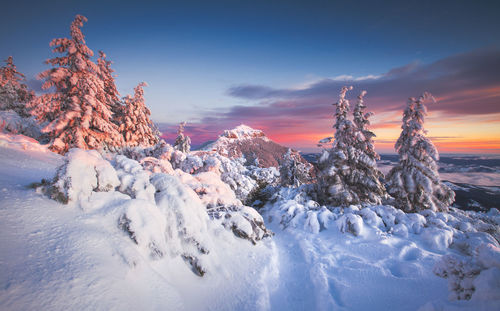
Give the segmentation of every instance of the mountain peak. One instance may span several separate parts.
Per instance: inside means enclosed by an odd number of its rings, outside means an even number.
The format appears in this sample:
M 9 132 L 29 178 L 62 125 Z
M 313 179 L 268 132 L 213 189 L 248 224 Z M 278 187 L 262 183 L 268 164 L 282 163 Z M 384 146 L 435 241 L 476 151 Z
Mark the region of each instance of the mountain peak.
M 230 130 L 224 130 L 224 131 L 221 135 L 221 137 L 225 137 L 225 138 L 241 140 L 248 139 L 257 138 L 261 138 L 265 140 L 268 140 L 267 136 L 266 136 L 262 130 L 254 129 L 246 125 L 242 124 Z

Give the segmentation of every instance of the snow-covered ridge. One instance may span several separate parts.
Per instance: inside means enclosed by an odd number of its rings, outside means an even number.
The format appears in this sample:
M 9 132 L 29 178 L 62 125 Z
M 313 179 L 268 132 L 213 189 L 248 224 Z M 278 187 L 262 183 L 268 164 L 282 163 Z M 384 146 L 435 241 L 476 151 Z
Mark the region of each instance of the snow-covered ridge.
M 269 140 L 265 134 L 262 130 L 254 129 L 246 125 L 242 124 L 231 130 L 225 130 L 221 135 L 221 137 L 224 137 L 230 139 L 235 139 L 240 140 L 256 138 L 261 138 L 266 141 Z

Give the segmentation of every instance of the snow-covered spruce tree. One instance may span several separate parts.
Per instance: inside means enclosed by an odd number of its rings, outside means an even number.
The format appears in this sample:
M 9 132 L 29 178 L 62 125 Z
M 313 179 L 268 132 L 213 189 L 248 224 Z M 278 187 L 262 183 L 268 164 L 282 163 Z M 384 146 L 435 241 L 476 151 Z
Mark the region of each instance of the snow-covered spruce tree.
M 146 106 L 145 104 L 143 87 L 148 85 L 141 81 L 134 89 L 134 97 L 128 95 L 123 99 L 124 105 L 119 121 L 120 125 L 120 131 L 122 134 L 125 141 L 125 145 L 131 147 L 139 146 L 146 147 L 153 146 L 159 142 L 159 132 L 153 123 L 150 119 L 151 112 Z
M 191 141 L 189 136 L 184 135 L 184 130 L 186 123 L 187 122 L 181 122 L 179 125 L 178 131 L 178 135 L 176 138 L 174 146 L 175 149 L 180 151 L 184 153 L 189 153 L 190 151 L 191 146 L 190 145 Z
M 361 202 L 366 203 L 377 204 L 381 203 L 382 198 L 386 196 L 386 191 L 384 185 L 380 180 L 385 176 L 378 170 L 376 161 L 381 158 L 375 151 L 373 139 L 376 135 L 367 128 L 370 124 L 369 118 L 374 114 L 370 112 L 365 113 L 364 97 L 367 91 L 362 91 L 359 96 L 353 112 L 353 121 L 355 125 L 355 132 L 354 143 L 356 156 L 353 164 L 355 168 L 349 177 L 348 183 L 355 188 Z
M 85 149 L 96 149 L 121 145 L 123 141 L 116 125 L 111 121 L 112 113 L 105 89 L 104 83 L 99 74 L 99 67 L 91 59 L 93 52 L 87 47 L 81 28 L 87 20 L 84 16 L 77 15 L 71 25 L 70 30 L 71 38 L 60 38 L 52 40 L 50 45 L 54 47 L 53 52 L 65 54 L 45 61 L 55 67 L 38 74 L 40 79 L 45 79 L 43 89 L 55 88 L 55 92 L 41 95 L 32 101 L 33 113 L 39 121 L 48 123 L 43 130 L 51 139 L 49 148 L 54 151 L 63 154 L 73 147 Z
M 382 176 L 381 172 L 377 169 L 376 162 L 378 155 L 374 150 L 373 141 L 375 134 L 368 129 L 370 113 L 364 113 L 365 106 L 362 99 L 367 92 L 362 92 L 354 109 L 354 123 L 348 119 L 349 101 L 345 98 L 346 94 L 352 87 L 343 87 L 340 93 L 339 102 L 335 104 L 336 108 L 334 129 L 336 129 L 332 149 L 324 150 L 318 161 L 318 199 L 324 203 L 336 206 L 347 206 L 353 204 L 379 204 L 385 195 L 385 188 L 379 180 Z M 323 143 L 330 140 L 329 138 L 321 141 Z
M 114 71 L 111 67 L 112 62 L 108 60 L 106 55 L 103 51 L 99 51 L 99 57 L 97 63 L 99 70 L 99 78 L 103 81 L 104 85 L 104 90 L 107 98 L 106 98 L 113 112 L 114 113 L 118 113 L 121 109 L 120 95 L 116 87 L 115 80 L 113 75 Z
M 303 163 L 300 160 L 297 153 L 295 153 L 289 148 L 285 154 L 283 155 L 283 159 L 280 165 L 279 172 L 280 170 L 280 182 L 282 186 L 292 186 L 297 187 L 312 180 L 308 167 Z
M 444 184 L 440 182 L 437 163 L 439 156 L 437 149 L 429 139 L 425 136 L 426 132 L 423 126 L 426 113 L 426 108 L 424 102 L 428 100 L 434 100 L 430 94 L 425 93 L 417 99 L 410 98 L 403 115 L 402 132 L 396 143 L 395 148 L 399 155 L 399 162 L 389 173 L 387 177 L 387 186 L 389 194 L 395 198 L 395 206 L 407 212 L 416 212 L 426 209 L 430 209 L 434 211 L 447 211 L 449 206 L 453 203 L 456 194 L 448 187 Z
M 336 104 L 336 108 L 335 117 L 336 121 L 334 125 L 335 131 L 333 146 L 330 150 L 325 149 L 319 159 L 318 164 L 318 199 L 324 203 L 337 206 L 345 206 L 359 202 L 359 198 L 348 183 L 353 169 L 352 165 L 355 154 L 354 140 L 355 126 L 347 117 L 349 110 L 349 101 L 345 98 L 347 91 L 352 89 L 352 87 L 343 87 L 340 93 L 339 100 Z
M 22 73 L 18 72 L 16 66 L 14 65 L 12 56 L 9 56 L 5 62 L 7 66 L 0 67 L 0 110 L 12 110 L 22 117 L 26 117 L 30 116 L 26 104 L 34 97 L 34 93 L 28 90 L 27 86 L 22 82 L 26 79 Z

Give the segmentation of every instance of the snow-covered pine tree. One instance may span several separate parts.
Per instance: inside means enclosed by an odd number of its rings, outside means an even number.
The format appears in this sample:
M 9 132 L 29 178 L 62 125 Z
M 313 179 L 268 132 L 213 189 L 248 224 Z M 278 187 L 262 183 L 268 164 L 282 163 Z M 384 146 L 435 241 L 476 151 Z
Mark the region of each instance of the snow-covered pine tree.
M 191 141 L 189 136 L 184 135 L 184 130 L 186 123 L 187 122 L 181 122 L 179 125 L 178 131 L 178 135 L 175 141 L 174 148 L 184 153 L 189 153 L 190 151 L 191 146 L 190 145 Z
M 61 154 L 66 153 L 72 146 L 84 149 L 94 149 L 121 145 L 123 141 L 116 125 L 112 121 L 112 112 L 107 99 L 104 82 L 99 75 L 99 67 L 91 59 L 93 53 L 91 49 L 87 47 L 81 28 L 87 20 L 85 16 L 77 15 L 71 25 L 70 30 L 70 38 L 60 38 L 52 40 L 50 45 L 54 47 L 53 51 L 65 55 L 47 60 L 46 62 L 54 67 L 39 74 L 39 79 L 45 79 L 43 89 L 55 88 L 55 92 L 41 95 L 32 101 L 33 113 L 40 122 L 49 122 L 42 130 L 51 137 L 50 149 Z
M 294 152 L 289 148 L 283 156 L 283 160 L 280 164 L 279 172 L 280 170 L 280 181 L 282 186 L 290 186 L 297 187 L 305 183 L 310 182 L 312 178 L 309 169 L 311 169 L 299 160 L 299 154 Z
M 113 75 L 114 71 L 111 67 L 112 62 L 108 60 L 106 55 L 103 51 L 99 51 L 99 57 L 97 63 L 99 70 L 99 76 L 104 84 L 104 90 L 107 98 L 106 98 L 113 112 L 116 113 L 120 111 L 121 105 L 120 99 L 120 95 L 116 87 L 115 80 Z
M 403 115 L 402 131 L 396 143 L 395 148 L 399 155 L 399 162 L 389 173 L 387 177 L 387 186 L 389 194 L 395 198 L 395 203 L 396 207 L 407 212 L 416 212 L 426 209 L 430 209 L 434 211 L 447 211 L 449 206 L 453 203 L 456 194 L 448 187 L 440 181 L 437 163 L 439 156 L 437 149 L 429 139 L 425 136 L 426 132 L 423 126 L 426 113 L 425 101 L 434 99 L 429 93 L 425 93 L 417 99 L 410 98 Z
M 120 132 L 122 133 L 126 146 L 132 147 L 139 146 L 146 147 L 153 146 L 159 142 L 159 132 L 153 123 L 150 119 L 151 112 L 146 106 L 145 104 L 143 87 L 148 85 L 141 81 L 134 89 L 134 97 L 128 95 L 123 100 L 124 104 L 123 111 L 121 114 L 120 127 Z
M 30 116 L 26 104 L 34 97 L 34 93 L 28 90 L 27 86 L 22 82 L 26 79 L 22 73 L 18 72 L 16 67 L 13 62 L 13 57 L 9 56 L 5 62 L 7 66 L 0 67 L 0 110 L 12 110 L 22 117 L 26 117 Z
M 347 206 L 351 204 L 359 203 L 360 200 L 358 195 L 348 183 L 353 170 L 353 159 L 355 158 L 356 150 L 354 146 L 355 126 L 347 117 L 349 110 L 349 101 L 345 98 L 347 91 L 352 89 L 352 87 L 343 87 L 340 93 L 338 102 L 334 104 L 336 107 L 335 117 L 336 121 L 333 127 L 335 128 L 334 143 L 330 150 L 325 149 L 319 159 L 318 164 L 318 199 L 326 204 L 338 206 Z
M 376 135 L 367 128 L 370 124 L 369 118 L 374 114 L 370 112 L 365 113 L 364 97 L 367 91 L 362 91 L 359 96 L 353 112 L 353 121 L 355 126 L 355 141 L 356 157 L 354 160 L 354 165 L 355 169 L 351 172 L 349 183 L 352 187 L 357 188 L 356 192 L 359 198 L 362 203 L 380 204 L 383 197 L 387 196 L 384 185 L 379 181 L 385 176 L 378 170 L 376 161 L 381 158 L 375 151 L 373 139 Z

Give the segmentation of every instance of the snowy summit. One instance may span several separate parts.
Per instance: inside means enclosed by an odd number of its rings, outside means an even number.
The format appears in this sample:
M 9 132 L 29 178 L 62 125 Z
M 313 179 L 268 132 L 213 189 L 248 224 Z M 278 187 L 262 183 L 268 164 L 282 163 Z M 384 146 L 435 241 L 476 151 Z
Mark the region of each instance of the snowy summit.
M 261 138 L 266 141 L 269 140 L 262 130 L 254 129 L 246 125 L 242 124 L 231 130 L 225 130 L 221 136 L 230 139 L 242 140 L 246 139 Z

